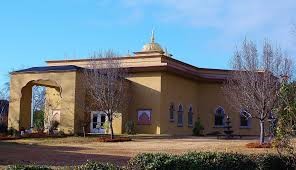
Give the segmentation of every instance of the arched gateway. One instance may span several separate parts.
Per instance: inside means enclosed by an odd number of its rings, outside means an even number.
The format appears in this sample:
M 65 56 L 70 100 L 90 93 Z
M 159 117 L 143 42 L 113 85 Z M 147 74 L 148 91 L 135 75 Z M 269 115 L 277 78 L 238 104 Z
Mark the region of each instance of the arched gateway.
M 44 86 L 46 90 L 45 96 L 46 100 L 45 113 L 48 117 L 55 112 L 59 112 L 60 127 L 64 132 L 69 133 L 75 133 L 75 128 L 79 128 L 74 126 L 75 96 L 74 98 L 75 92 L 76 79 L 80 68 L 75 66 L 56 66 L 52 67 L 35 67 L 28 69 L 17 71 L 11 73 L 11 84 L 10 95 L 11 95 L 9 116 L 7 121 L 9 122 L 8 127 L 13 128 L 17 130 L 30 128 L 32 124 L 32 86 Z

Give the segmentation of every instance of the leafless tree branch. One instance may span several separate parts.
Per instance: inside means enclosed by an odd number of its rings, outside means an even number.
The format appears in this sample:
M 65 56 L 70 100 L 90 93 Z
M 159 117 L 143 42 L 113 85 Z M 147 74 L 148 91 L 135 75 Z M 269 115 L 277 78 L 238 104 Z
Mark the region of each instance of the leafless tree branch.
M 128 104 L 129 99 L 128 94 L 128 83 L 126 79 L 128 75 L 127 69 L 121 67 L 121 60 L 114 59 L 118 57 L 113 51 L 108 51 L 104 53 L 97 53 L 92 56 L 87 68 L 84 72 L 85 81 L 84 82 L 85 87 L 87 90 L 87 97 L 91 102 L 88 103 L 88 110 L 94 110 L 103 111 L 107 116 L 110 124 L 111 136 L 112 140 L 114 138 L 113 127 L 112 123 L 114 117 L 118 116 L 117 112 L 118 113 L 123 113 L 126 108 Z
M 226 96 L 228 97 L 229 104 L 238 112 L 245 110 L 249 113 L 251 117 L 259 120 L 261 129 L 260 136 L 260 143 L 264 143 L 264 123 L 271 114 L 275 106 L 277 99 L 277 94 L 279 90 L 281 78 L 287 78 L 291 77 L 292 71 L 291 72 L 292 62 L 288 56 L 284 55 L 280 47 L 274 48 L 268 40 L 264 42 L 262 54 L 259 56 L 256 45 L 251 41 L 245 40 L 242 45 L 241 49 L 236 51 L 232 61 L 232 68 L 236 71 L 233 71 L 230 77 L 225 84 L 223 88 Z

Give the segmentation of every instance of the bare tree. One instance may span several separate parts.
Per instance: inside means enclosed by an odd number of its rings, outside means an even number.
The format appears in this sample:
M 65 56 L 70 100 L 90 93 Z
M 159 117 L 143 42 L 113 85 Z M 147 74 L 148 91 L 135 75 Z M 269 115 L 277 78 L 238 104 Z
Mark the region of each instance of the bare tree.
M 10 85 L 7 81 L 0 90 L 0 100 L 9 100 L 9 93 Z
M 280 48 L 274 48 L 269 41 L 265 40 L 263 47 L 262 54 L 259 56 L 256 45 L 251 41 L 245 40 L 242 45 L 241 49 L 236 51 L 232 61 L 232 68 L 236 71 L 233 71 L 230 77 L 224 86 L 224 91 L 231 106 L 233 106 L 234 110 L 238 112 L 244 111 L 246 118 L 251 118 L 259 120 L 260 128 L 260 144 L 265 143 L 265 128 L 264 124 L 269 117 L 272 116 L 272 112 L 277 102 L 277 93 L 279 92 L 281 79 L 283 77 L 287 78 L 291 77 L 292 72 L 291 69 L 292 64 L 290 59 L 285 55 L 282 52 Z
M 36 127 L 38 131 L 43 131 L 44 129 L 44 121 L 45 103 L 45 87 L 41 86 L 36 86 L 36 85 L 32 87 L 32 125 L 33 125 L 35 129 Z
M 107 116 L 109 123 L 111 133 L 111 139 L 115 138 L 114 137 L 113 126 L 113 122 L 114 118 L 118 116 L 118 113 L 123 113 L 125 110 L 129 100 L 128 93 L 128 84 L 126 79 L 127 75 L 127 70 L 121 67 L 121 61 L 115 53 L 111 51 L 106 51 L 108 52 L 102 53 L 94 54 L 91 58 L 87 69 L 85 70 L 84 75 L 85 79 L 84 84 L 87 91 L 87 96 L 90 102 L 88 103 L 89 107 L 93 110 L 98 110 L 104 112 Z
M 45 103 L 45 87 L 41 86 L 33 86 L 32 89 L 32 96 L 33 108 L 33 112 L 40 111 L 44 111 Z
M 8 113 L 3 113 L 8 110 L 9 104 L 9 92 L 10 86 L 8 82 L 6 83 L 5 83 L 3 87 L 0 90 L 0 114 L 6 114 Z

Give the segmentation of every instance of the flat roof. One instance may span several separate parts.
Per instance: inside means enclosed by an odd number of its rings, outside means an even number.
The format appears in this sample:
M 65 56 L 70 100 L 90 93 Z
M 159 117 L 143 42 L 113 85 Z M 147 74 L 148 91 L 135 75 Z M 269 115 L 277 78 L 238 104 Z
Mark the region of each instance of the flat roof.
M 15 73 L 30 73 L 39 72 L 37 73 L 42 72 L 57 72 L 62 71 L 60 72 L 67 71 L 76 71 L 82 69 L 82 68 L 77 66 L 71 65 L 67 65 L 63 66 L 51 66 L 37 67 L 33 67 L 26 69 L 19 70 L 12 72 L 12 74 Z

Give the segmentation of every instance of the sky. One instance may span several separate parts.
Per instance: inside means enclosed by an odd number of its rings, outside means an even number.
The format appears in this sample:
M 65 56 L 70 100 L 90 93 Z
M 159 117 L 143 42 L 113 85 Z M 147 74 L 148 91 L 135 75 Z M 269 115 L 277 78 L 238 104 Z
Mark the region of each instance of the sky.
M 0 85 L 9 80 L 8 72 L 19 69 L 35 66 L 45 66 L 47 60 L 87 58 L 92 52 L 111 49 L 118 53 L 123 55 L 141 50 L 143 45 L 149 41 L 152 29 L 154 29 L 156 41 L 177 59 L 199 67 L 229 69 L 229 62 L 235 50 L 245 38 L 252 40 L 260 46 L 266 38 L 279 45 L 291 56 L 296 56 L 296 34 L 291 30 L 296 22 L 296 0 L 250 0 L 246 1 L 238 0 L 153 0 L 25 0 L 2 0 L 0 5 Z

